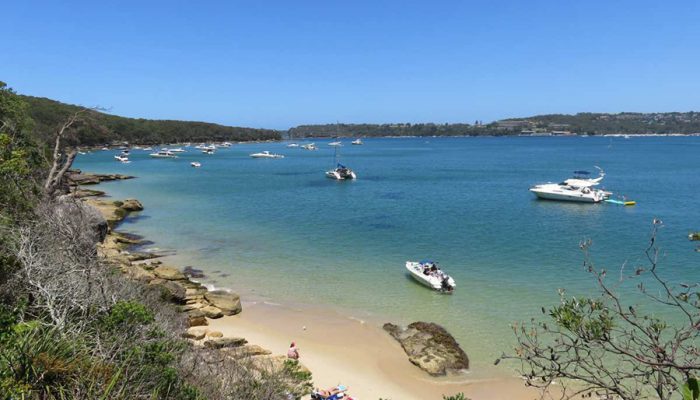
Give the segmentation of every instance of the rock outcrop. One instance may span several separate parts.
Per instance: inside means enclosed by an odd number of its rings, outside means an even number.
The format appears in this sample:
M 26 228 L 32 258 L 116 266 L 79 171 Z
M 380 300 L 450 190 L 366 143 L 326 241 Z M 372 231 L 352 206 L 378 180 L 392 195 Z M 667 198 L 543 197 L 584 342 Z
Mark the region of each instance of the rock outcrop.
M 449 372 L 455 372 L 469 368 L 469 361 L 467 356 L 453 337 L 442 327 L 434 323 L 414 322 L 405 328 L 389 323 L 384 324 L 383 328 L 400 343 L 412 363 L 433 376 L 440 376 L 445 375 Z
M 123 201 L 121 208 L 128 211 L 132 212 L 137 211 L 141 211 L 145 208 L 143 206 L 138 200 L 134 199 L 127 199 Z
M 243 338 L 231 337 L 222 337 L 220 338 L 216 338 L 208 339 L 204 341 L 204 346 L 210 348 L 216 349 L 236 347 L 242 346 L 247 344 L 247 340 Z
M 217 290 L 215 291 L 209 291 L 204 294 L 205 299 L 214 306 L 220 309 L 223 315 L 234 315 L 240 313 L 242 308 L 239 294 L 222 290 Z

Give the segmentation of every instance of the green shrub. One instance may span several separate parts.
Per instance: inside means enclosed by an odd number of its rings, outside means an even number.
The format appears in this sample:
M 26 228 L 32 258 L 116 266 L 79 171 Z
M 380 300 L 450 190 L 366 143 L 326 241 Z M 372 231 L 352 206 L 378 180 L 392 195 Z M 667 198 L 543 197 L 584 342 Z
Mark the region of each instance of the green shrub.
M 113 305 L 108 314 L 102 318 L 101 324 L 104 329 L 110 331 L 127 329 L 135 325 L 148 325 L 154 321 L 154 315 L 146 306 L 136 301 L 119 301 Z

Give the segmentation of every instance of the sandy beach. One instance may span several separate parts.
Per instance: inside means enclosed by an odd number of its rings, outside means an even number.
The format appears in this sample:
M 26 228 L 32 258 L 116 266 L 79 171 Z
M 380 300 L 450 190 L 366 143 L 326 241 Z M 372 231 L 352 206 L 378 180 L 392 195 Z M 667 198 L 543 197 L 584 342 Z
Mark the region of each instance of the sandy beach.
M 285 354 L 291 341 L 295 341 L 300 349 L 300 361 L 313 372 L 313 380 L 316 387 L 326 388 L 343 383 L 350 388 L 349 393 L 353 398 L 366 399 L 442 399 L 442 395 L 450 395 L 462 392 L 473 400 L 528 400 L 536 398 L 537 393 L 526 388 L 521 380 L 516 378 L 499 378 L 483 380 L 470 379 L 469 374 L 440 378 L 433 378 L 411 364 L 399 344 L 378 326 L 373 323 L 366 323 L 323 309 L 313 312 L 262 302 L 244 302 L 242 314 L 209 320 L 209 328 L 220 331 L 226 336 L 244 337 L 251 343 L 262 346 L 277 354 Z

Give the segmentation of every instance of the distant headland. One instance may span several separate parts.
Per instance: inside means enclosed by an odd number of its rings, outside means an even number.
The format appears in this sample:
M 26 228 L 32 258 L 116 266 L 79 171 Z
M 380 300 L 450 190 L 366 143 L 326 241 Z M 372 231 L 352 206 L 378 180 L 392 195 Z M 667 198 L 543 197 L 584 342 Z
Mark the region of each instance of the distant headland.
M 112 142 L 128 142 L 134 144 L 146 144 L 217 141 L 254 141 L 330 137 L 474 136 L 577 136 L 634 135 L 700 135 L 700 112 L 633 113 L 627 112 L 613 114 L 603 113 L 554 114 L 501 120 L 488 123 L 483 122 L 442 124 L 433 123 L 350 124 L 340 123 L 296 126 L 286 131 L 278 130 L 228 126 L 206 122 L 140 119 L 123 117 L 98 111 L 91 111 L 93 115 L 89 129 L 81 129 L 74 141 L 79 145 L 100 145 Z M 56 125 L 81 107 L 45 98 L 22 96 L 29 106 L 30 115 L 35 122 L 35 132 L 40 138 L 42 132 L 51 132 Z

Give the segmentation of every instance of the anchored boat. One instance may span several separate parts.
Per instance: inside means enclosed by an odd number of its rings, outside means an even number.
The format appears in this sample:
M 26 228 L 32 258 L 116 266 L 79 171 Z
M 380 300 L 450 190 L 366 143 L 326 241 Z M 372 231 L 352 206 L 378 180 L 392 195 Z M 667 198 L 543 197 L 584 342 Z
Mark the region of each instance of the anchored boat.
M 538 198 L 550 200 L 596 203 L 607 200 L 613 193 L 593 187 L 600 184 L 605 175 L 604 171 L 598 167 L 595 167 L 599 169 L 599 177 L 595 178 L 589 178 L 590 171 L 574 171 L 575 176 L 560 183 L 549 183 L 536 185 L 530 188 L 530 191 L 534 193 Z
M 409 261 L 406 262 L 406 268 L 414 279 L 420 283 L 434 290 L 446 293 L 452 293 L 456 286 L 454 279 L 444 272 L 438 267 L 436 262 L 429 260 L 423 260 L 419 262 Z

